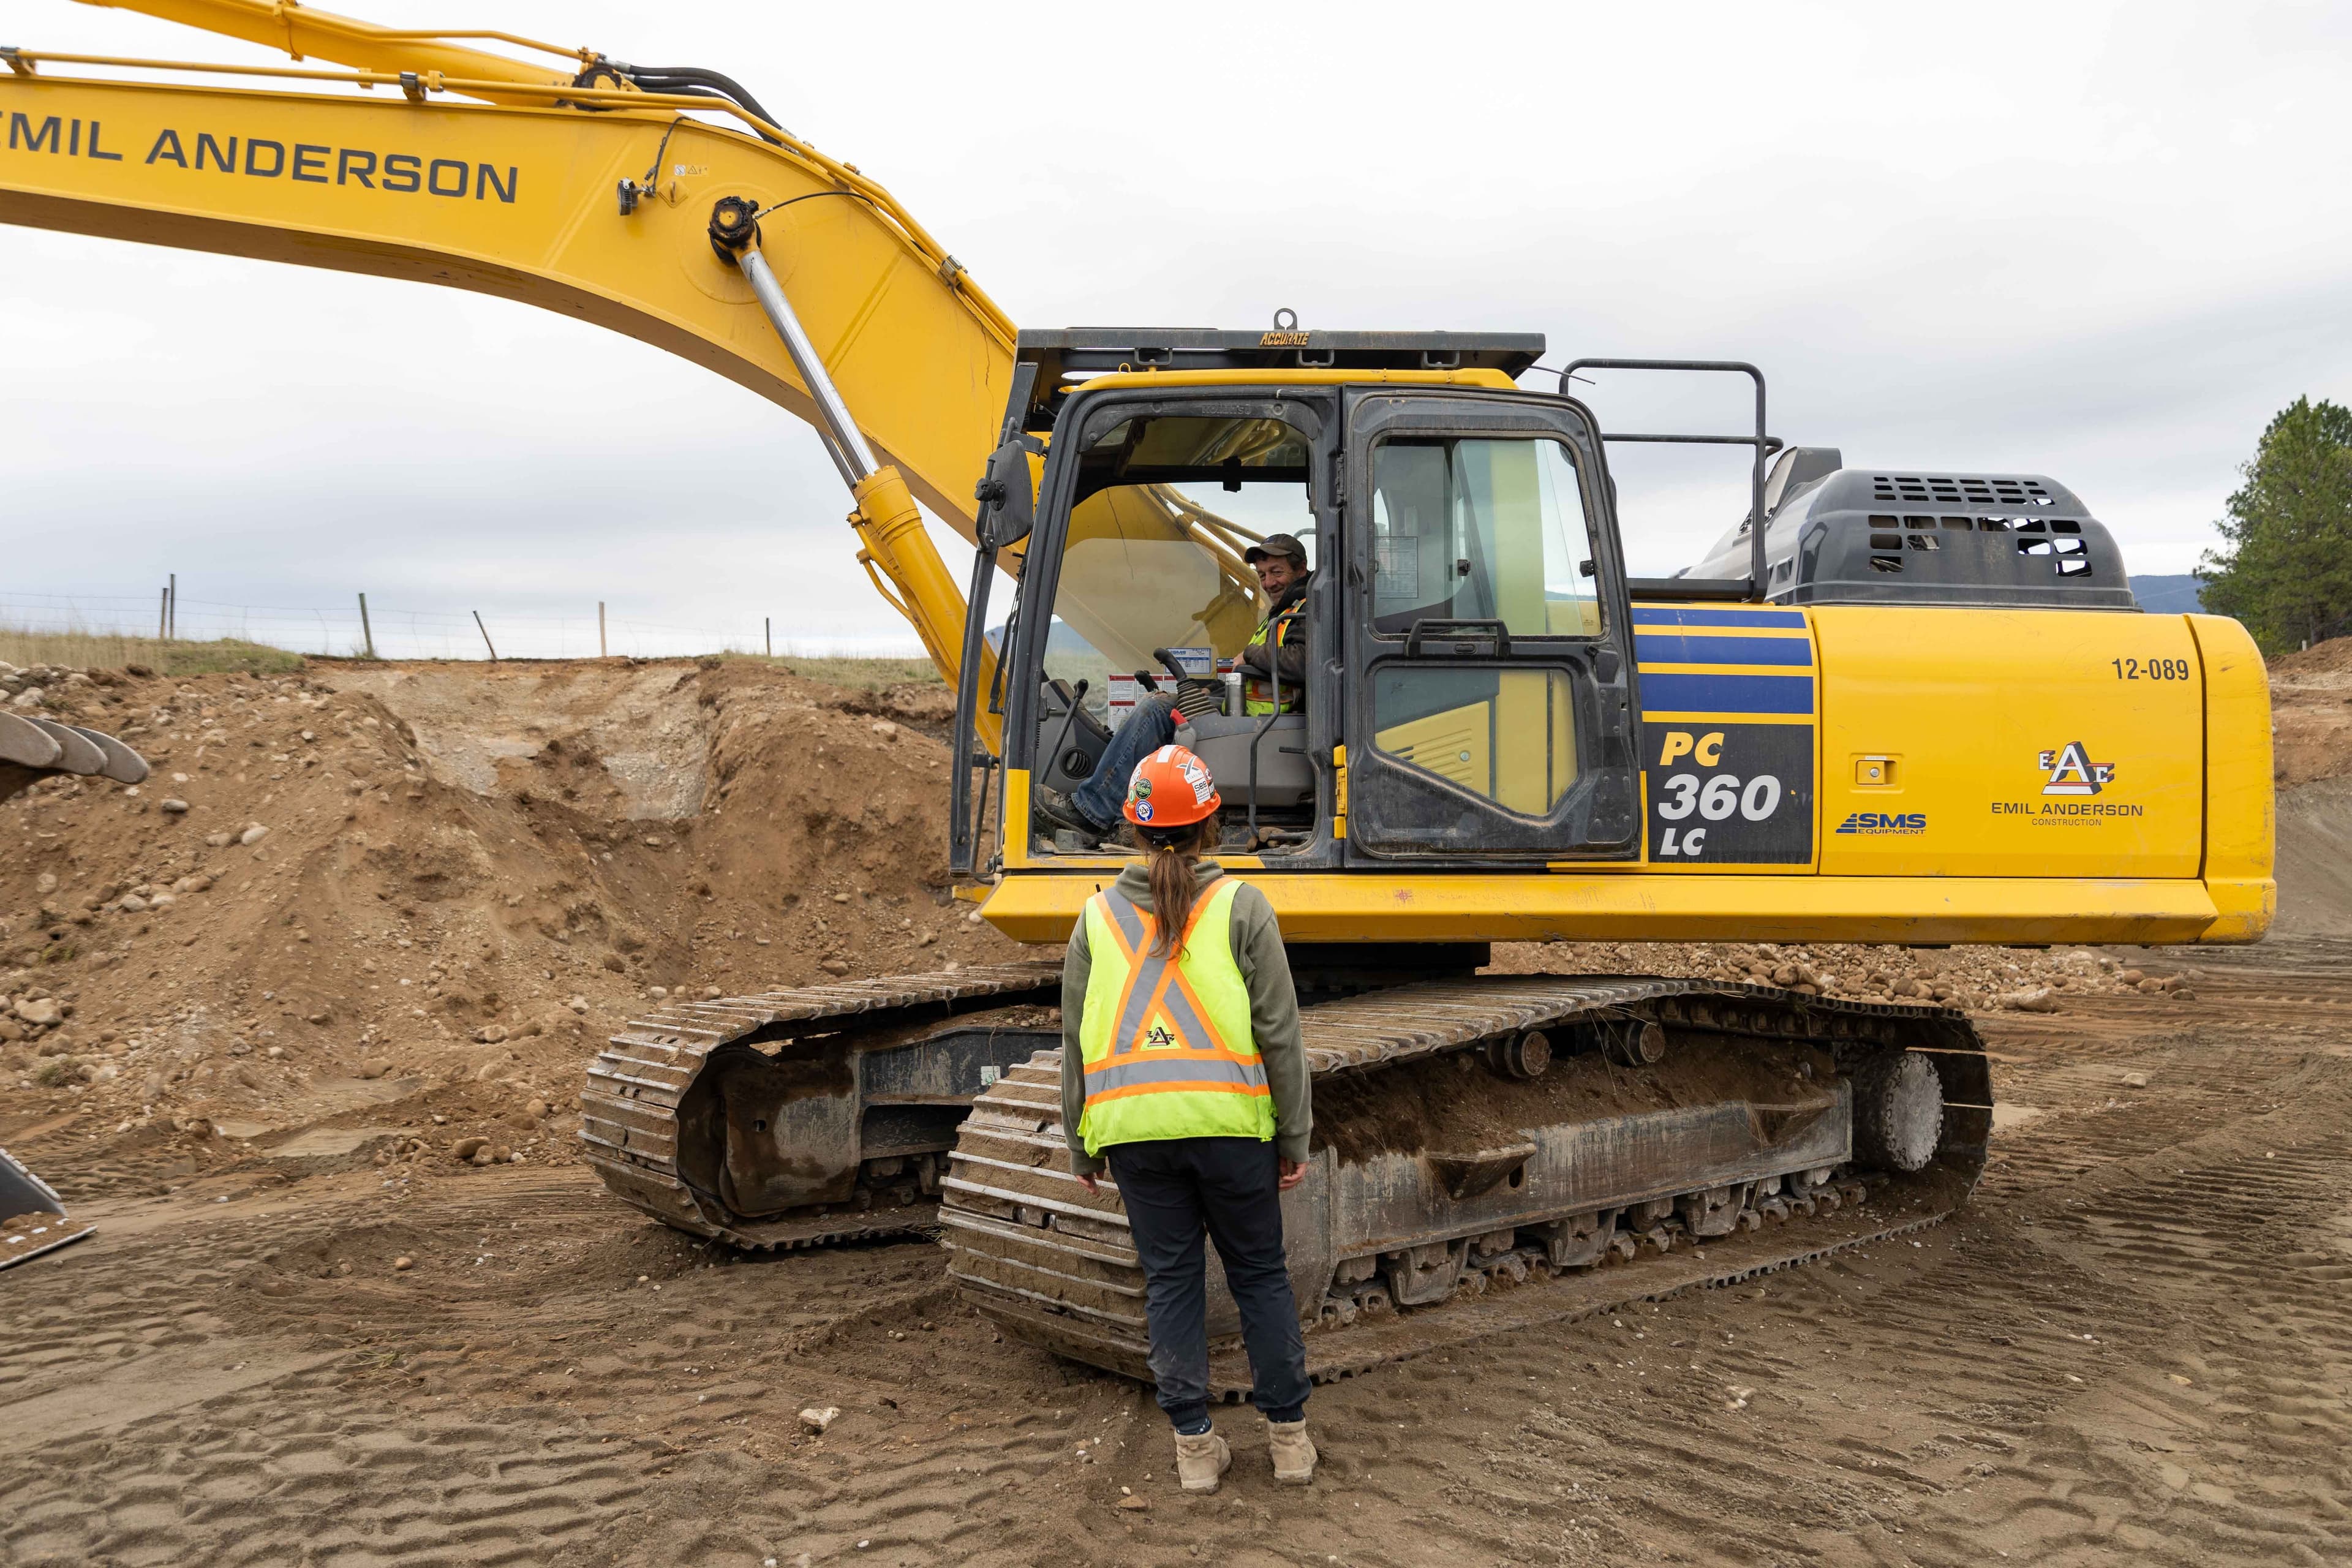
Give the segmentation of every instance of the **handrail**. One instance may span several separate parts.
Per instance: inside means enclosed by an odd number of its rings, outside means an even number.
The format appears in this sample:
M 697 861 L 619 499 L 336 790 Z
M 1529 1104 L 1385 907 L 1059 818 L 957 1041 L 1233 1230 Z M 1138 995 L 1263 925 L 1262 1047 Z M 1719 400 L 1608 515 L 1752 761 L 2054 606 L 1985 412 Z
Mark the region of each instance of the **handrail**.
M 1751 482 L 1751 575 L 1743 598 L 1764 603 L 1768 589 L 1763 497 L 1766 480 L 1766 458 L 1781 444 L 1767 434 L 1767 397 L 1765 378 L 1758 366 L 1743 362 L 1598 358 L 1573 360 L 1560 374 L 1560 395 L 1571 395 L 1571 380 L 1580 369 L 1621 369 L 1744 374 L 1755 384 L 1755 430 L 1752 437 L 1671 434 L 1601 433 L 1601 440 L 1644 443 L 1748 445 L 1754 449 Z M 1728 597 L 1727 584 L 1694 582 L 1695 596 Z
M 87 4 L 129 11 L 282 52 L 296 59 L 315 58 L 346 64 L 467 74 L 515 84 L 544 79 L 551 68 L 445 41 L 459 38 L 488 38 L 578 60 L 584 65 L 602 57 L 594 49 L 553 45 L 522 36 L 485 29 L 444 32 L 414 28 L 395 28 L 284 0 L 83 0 Z

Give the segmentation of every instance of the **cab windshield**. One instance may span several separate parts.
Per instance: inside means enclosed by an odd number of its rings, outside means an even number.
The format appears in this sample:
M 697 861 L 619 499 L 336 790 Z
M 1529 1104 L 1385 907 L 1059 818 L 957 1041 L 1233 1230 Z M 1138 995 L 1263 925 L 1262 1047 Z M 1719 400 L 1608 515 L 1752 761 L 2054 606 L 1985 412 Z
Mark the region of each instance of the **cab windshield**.
M 1168 674 L 1161 649 L 1194 675 L 1208 676 L 1240 653 L 1267 608 L 1244 552 L 1272 532 L 1294 533 L 1312 554 L 1314 533 L 1308 486 L 1309 439 L 1304 431 L 1278 418 L 1182 416 L 1126 418 L 1089 440 L 1081 453 L 1076 497 L 1067 528 L 1045 659 L 1046 677 L 1074 689 L 1084 679 L 1083 706 L 1099 717 L 1115 718 L 1136 699 L 1135 671 Z

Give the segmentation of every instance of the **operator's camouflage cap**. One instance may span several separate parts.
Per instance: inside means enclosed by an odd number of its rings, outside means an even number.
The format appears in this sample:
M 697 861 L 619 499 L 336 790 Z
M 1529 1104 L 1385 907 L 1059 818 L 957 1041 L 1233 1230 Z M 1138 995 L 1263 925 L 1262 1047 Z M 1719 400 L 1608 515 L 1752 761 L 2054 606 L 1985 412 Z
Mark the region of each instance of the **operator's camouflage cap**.
M 1271 556 L 1287 557 L 1303 567 L 1307 564 L 1307 554 L 1301 542 L 1292 533 L 1280 532 L 1267 535 L 1262 543 L 1253 544 L 1244 552 L 1244 563 L 1255 564 L 1260 560 Z

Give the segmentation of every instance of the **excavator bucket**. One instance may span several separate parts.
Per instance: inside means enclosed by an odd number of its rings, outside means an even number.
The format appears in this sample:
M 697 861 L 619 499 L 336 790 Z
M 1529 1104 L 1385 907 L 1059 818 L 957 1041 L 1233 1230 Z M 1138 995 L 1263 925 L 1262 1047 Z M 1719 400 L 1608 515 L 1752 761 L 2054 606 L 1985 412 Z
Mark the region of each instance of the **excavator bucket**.
M 5 1149 L 0 1149 L 0 1269 L 5 1269 L 94 1234 L 95 1226 L 72 1223 L 56 1192 L 11 1156 Z
M 102 777 L 128 784 L 137 784 L 149 776 L 150 767 L 141 755 L 119 739 L 100 731 L 36 717 L 0 712 L 0 799 L 5 799 L 55 773 Z

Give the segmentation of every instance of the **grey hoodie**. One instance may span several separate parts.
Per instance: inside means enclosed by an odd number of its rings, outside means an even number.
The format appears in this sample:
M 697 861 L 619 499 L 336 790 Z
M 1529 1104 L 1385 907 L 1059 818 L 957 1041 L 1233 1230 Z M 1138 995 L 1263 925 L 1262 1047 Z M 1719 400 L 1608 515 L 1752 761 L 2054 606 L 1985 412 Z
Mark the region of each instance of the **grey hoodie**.
M 1265 1069 L 1275 1110 L 1277 1152 L 1281 1159 L 1302 1162 L 1307 1158 L 1312 1125 L 1310 1081 L 1302 1049 L 1299 1010 L 1276 917 L 1264 893 L 1244 882 L 1234 896 L 1230 920 L 1231 945 L 1250 997 L 1252 1034 Z M 1086 1099 L 1080 1031 L 1091 966 L 1086 920 L 1081 915 L 1067 946 L 1063 981 L 1063 1050 L 1061 1076 L 1064 1125 L 1074 1173 L 1097 1175 L 1106 1168 L 1104 1160 L 1087 1154 L 1078 1130 Z M 1145 867 L 1139 861 L 1122 869 L 1113 887 L 1144 911 L 1156 913 Z M 1224 873 L 1216 862 L 1203 858 L 1193 862 L 1196 879 L 1202 894 Z

